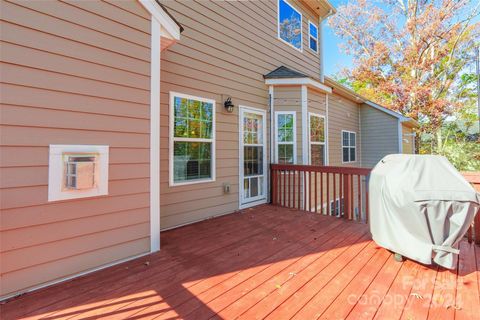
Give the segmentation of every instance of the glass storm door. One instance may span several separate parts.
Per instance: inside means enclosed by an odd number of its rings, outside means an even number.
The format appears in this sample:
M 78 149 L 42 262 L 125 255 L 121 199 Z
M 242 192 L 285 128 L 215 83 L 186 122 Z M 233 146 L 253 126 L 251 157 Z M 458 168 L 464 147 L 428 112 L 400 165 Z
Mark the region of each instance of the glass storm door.
M 266 199 L 267 180 L 266 177 L 266 161 L 265 112 L 260 110 L 253 109 L 242 107 L 240 110 L 240 196 L 240 206 L 253 205 L 262 202 Z

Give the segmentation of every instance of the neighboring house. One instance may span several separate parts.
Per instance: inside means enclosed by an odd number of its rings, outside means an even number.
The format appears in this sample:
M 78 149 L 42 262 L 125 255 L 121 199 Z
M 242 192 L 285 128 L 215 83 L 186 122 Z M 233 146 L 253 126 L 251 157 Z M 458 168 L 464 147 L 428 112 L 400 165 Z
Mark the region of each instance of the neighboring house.
M 268 164 L 272 162 L 343 166 L 372 166 L 387 153 L 406 151 L 405 140 L 414 141 L 405 128 L 411 121 L 362 99 L 323 76 L 321 23 L 335 9 L 325 0 L 294 0 L 201 2 L 191 1 L 84 1 L 66 2 L 1 1 L 1 7 L 1 194 L 1 298 L 56 282 L 159 250 L 160 231 L 267 202 L 269 186 Z M 377 126 L 382 121 L 403 125 Z M 386 134 L 396 128 L 397 135 Z

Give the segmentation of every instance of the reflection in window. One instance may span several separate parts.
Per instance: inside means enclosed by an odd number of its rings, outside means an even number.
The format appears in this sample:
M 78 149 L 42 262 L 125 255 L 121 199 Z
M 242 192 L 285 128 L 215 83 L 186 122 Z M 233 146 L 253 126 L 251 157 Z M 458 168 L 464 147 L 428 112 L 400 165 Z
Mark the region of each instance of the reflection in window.
M 278 112 L 276 120 L 277 127 L 276 125 L 277 134 L 276 141 L 277 145 L 276 149 L 277 155 L 277 162 L 284 164 L 295 164 L 295 137 L 296 133 L 295 126 L 295 112 Z
M 343 162 L 355 162 L 356 160 L 356 133 L 354 132 L 346 131 L 342 131 L 342 154 Z
M 318 29 L 316 25 L 309 21 L 309 48 L 314 51 L 317 52 L 318 52 Z
M 325 118 L 322 116 L 314 114 L 310 114 L 309 120 L 310 136 L 310 164 L 322 166 L 326 164 L 325 157 Z
M 212 165 L 213 141 L 214 135 L 213 130 L 214 120 L 214 101 L 176 94 L 173 99 L 173 182 L 177 183 L 208 179 L 212 179 Z
M 302 49 L 302 17 L 301 13 L 297 10 L 285 0 L 279 0 L 278 5 L 278 34 L 279 38 L 288 44 L 297 49 L 301 51 Z

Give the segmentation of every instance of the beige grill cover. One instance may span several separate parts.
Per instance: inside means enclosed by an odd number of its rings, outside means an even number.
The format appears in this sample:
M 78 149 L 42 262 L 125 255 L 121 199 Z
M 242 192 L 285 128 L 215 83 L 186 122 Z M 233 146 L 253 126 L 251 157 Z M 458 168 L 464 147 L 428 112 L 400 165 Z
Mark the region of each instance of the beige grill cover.
M 447 159 L 441 156 L 392 154 L 387 156 L 380 161 L 372 171 L 369 184 L 370 220 L 370 228 L 374 242 L 381 246 L 409 258 L 425 264 L 432 264 L 432 260 L 439 265 L 451 269 L 455 268 L 457 264 L 459 243 L 471 224 L 480 206 L 480 195 L 450 163 Z

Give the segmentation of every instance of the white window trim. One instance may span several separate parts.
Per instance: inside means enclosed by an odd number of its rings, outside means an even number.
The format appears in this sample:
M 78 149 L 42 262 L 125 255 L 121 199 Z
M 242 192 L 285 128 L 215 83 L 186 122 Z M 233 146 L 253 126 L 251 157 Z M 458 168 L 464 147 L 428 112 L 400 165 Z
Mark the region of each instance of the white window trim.
M 342 130 L 341 133 L 341 152 L 342 164 L 351 163 L 356 163 L 358 158 L 357 151 L 358 140 L 357 137 L 357 132 L 353 131 L 346 130 Z M 351 148 L 351 146 L 344 146 L 343 141 L 343 134 L 344 132 L 351 133 L 355 134 L 355 161 L 344 161 L 343 156 L 343 149 L 344 147 L 349 148 Z M 350 155 L 349 158 L 350 160 Z
M 276 111 L 275 114 L 275 163 L 278 163 L 279 155 L 279 145 L 284 144 L 289 144 L 293 145 L 293 164 L 297 164 L 297 146 L 296 139 L 297 141 L 296 122 L 296 112 L 294 111 Z M 293 141 L 291 142 L 279 142 L 278 139 L 278 116 L 280 115 L 292 115 L 293 117 Z
M 302 52 L 303 54 L 303 17 L 302 13 L 293 6 L 290 2 L 286 0 L 281 0 L 287 3 L 292 9 L 300 15 L 301 25 L 300 23 L 301 29 L 301 44 L 300 48 L 298 48 L 288 42 L 284 40 L 280 37 L 280 0 L 277 0 L 277 38 L 284 43 L 288 45 L 296 50 Z
M 319 48 L 319 27 L 309 20 L 308 21 L 308 48 L 313 52 L 318 54 Z M 316 40 L 317 42 L 317 50 L 313 50 L 310 46 L 310 39 L 312 38 Z M 316 39 L 311 35 L 311 25 L 315 26 L 317 29 L 317 37 Z
M 215 152 L 216 148 L 216 104 L 215 100 L 181 93 L 170 91 L 169 94 L 169 110 L 170 114 L 169 119 L 170 119 L 169 128 L 169 185 L 170 187 L 213 182 L 216 180 L 216 165 L 215 160 L 216 156 Z M 212 139 L 198 138 L 174 138 L 174 98 L 176 97 L 190 99 L 210 103 L 212 103 Z M 174 182 L 174 141 L 197 142 L 212 142 L 211 159 L 211 171 L 212 177 L 207 179 L 203 179 L 181 182 Z
M 323 115 L 315 113 L 309 112 L 308 115 L 308 137 L 309 161 L 309 165 L 313 164 L 312 163 L 312 161 L 311 154 L 312 156 L 311 148 L 312 144 L 315 145 L 324 145 L 324 165 L 327 165 L 327 158 L 326 160 L 327 154 L 327 145 L 326 128 L 327 126 L 326 121 L 326 117 Z M 312 116 L 317 117 L 323 118 L 324 120 L 324 137 L 325 141 L 323 142 L 315 142 L 311 141 L 311 134 L 310 129 L 311 131 L 310 125 Z
M 239 105 L 239 118 L 238 116 L 239 126 L 238 134 L 239 136 L 239 157 L 238 161 L 239 168 L 239 172 L 238 176 L 239 186 L 238 190 L 239 194 L 239 209 L 243 209 L 251 207 L 258 205 L 267 203 L 267 193 L 264 197 L 244 203 L 243 192 L 243 183 L 244 175 L 243 162 L 244 158 L 243 129 L 243 113 L 252 113 L 260 115 L 263 117 L 263 152 L 264 162 L 263 160 L 264 183 L 264 188 L 265 192 L 269 192 L 268 186 L 269 184 L 267 180 L 269 176 L 268 177 L 267 170 L 267 152 L 266 148 L 267 144 L 267 138 L 266 131 L 267 133 L 266 122 L 266 111 L 261 109 L 251 107 L 242 105 Z

